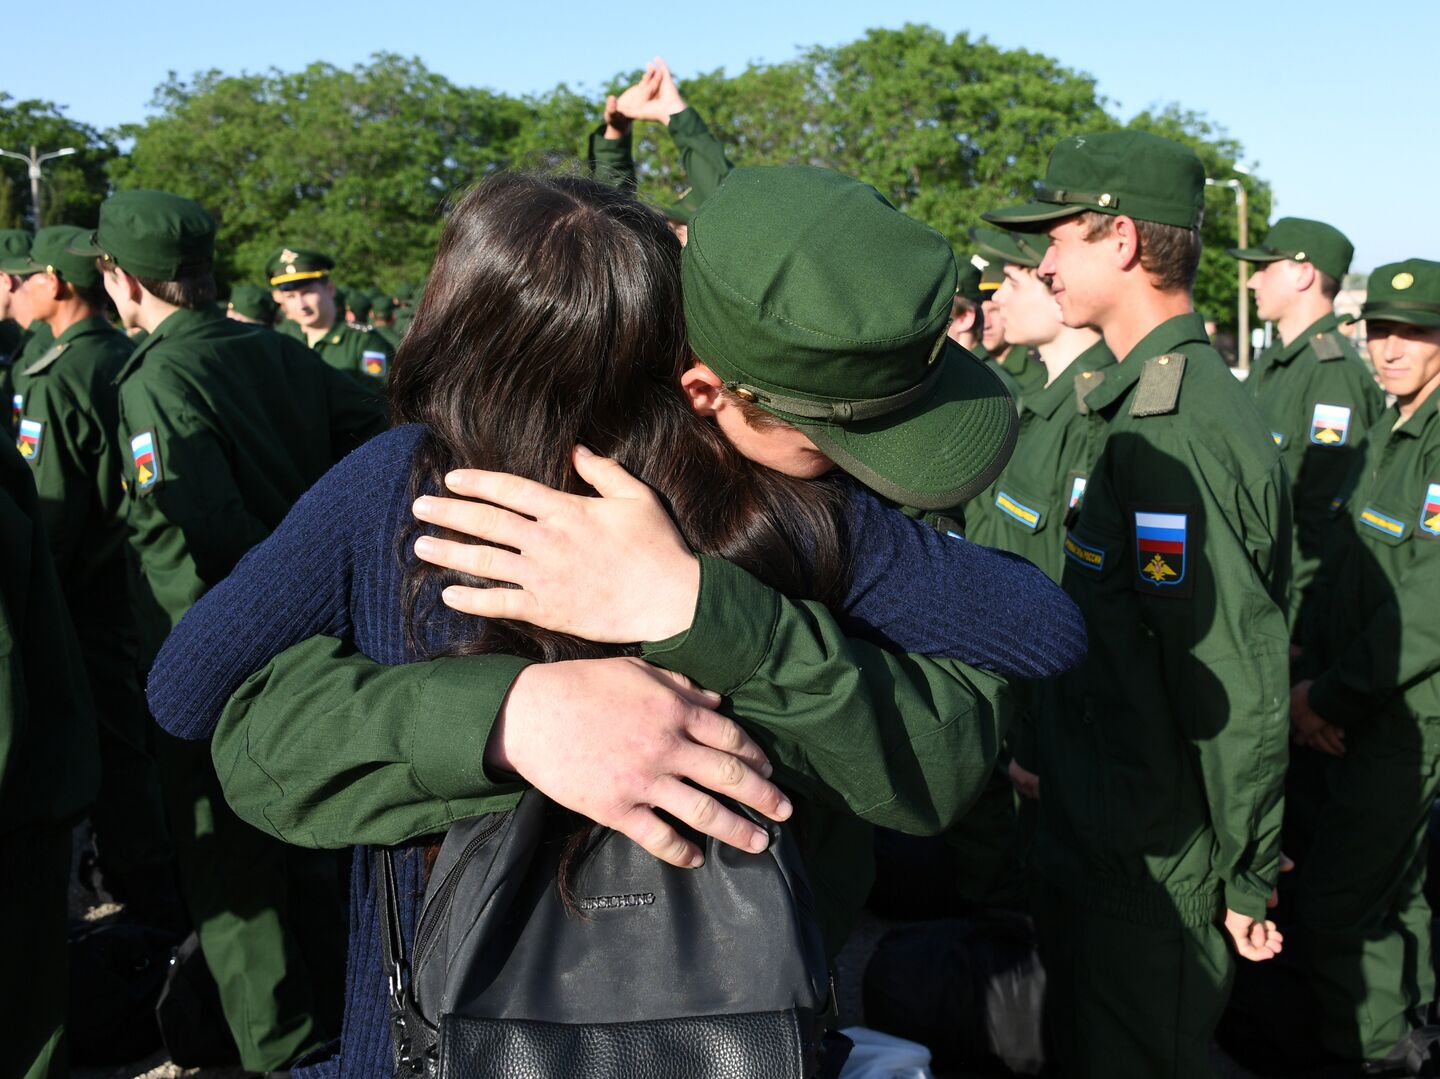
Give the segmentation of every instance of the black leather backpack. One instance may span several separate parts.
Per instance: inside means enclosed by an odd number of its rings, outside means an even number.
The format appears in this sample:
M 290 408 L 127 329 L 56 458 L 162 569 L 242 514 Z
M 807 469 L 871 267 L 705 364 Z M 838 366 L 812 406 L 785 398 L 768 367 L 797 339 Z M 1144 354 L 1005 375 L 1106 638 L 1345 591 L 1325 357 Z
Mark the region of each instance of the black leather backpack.
M 689 838 L 703 845 L 706 863 L 698 870 L 672 868 L 616 832 L 597 829 L 568 872 L 573 904 L 563 902 L 557 882 L 563 852 L 580 819 L 531 790 L 514 809 L 458 823 L 447 834 L 428 881 L 411 958 L 406 962 L 390 852 L 379 852 L 377 870 L 397 1075 L 476 1079 L 810 1079 L 837 1070 L 844 1053 L 825 1053 L 823 1020 L 831 997 L 826 959 L 799 853 L 789 828 L 749 815 L 772 836 L 768 851 L 752 856 L 691 832 Z

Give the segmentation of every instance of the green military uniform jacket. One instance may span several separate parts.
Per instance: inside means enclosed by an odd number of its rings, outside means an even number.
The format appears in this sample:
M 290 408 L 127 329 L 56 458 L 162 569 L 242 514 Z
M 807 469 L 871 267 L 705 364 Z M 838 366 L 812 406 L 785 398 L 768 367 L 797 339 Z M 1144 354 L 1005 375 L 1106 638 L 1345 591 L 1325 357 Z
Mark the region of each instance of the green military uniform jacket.
M 827 943 L 837 952 L 867 895 L 873 874 L 870 823 L 918 834 L 938 833 L 962 815 L 984 788 L 993 768 L 1011 702 L 1002 678 L 950 660 L 888 653 L 872 644 L 844 637 L 828 609 L 817 603 L 787 599 L 730 563 L 702 556 L 699 600 L 692 628 L 673 639 L 644 646 L 644 658 L 725 695 L 724 711 L 742 721 L 775 765 L 775 781 L 791 793 Z M 512 806 L 520 788 L 514 777 L 490 774 L 481 762 L 497 713 L 525 660 L 502 656 L 455 657 L 396 667 L 381 666 L 334 639 L 315 638 L 283 653 L 234 694 L 213 737 L 213 755 L 228 801 L 243 820 L 281 839 L 302 846 L 392 845 L 443 831 L 457 820 Z
M 371 329 L 358 329 L 342 321 L 336 323 L 329 331 L 310 346 L 330 367 L 352 376 L 366 386 L 382 388 L 387 380 L 393 349 L 386 339 Z
M 75 821 L 94 798 L 100 777 L 95 722 L 83 666 L 61 594 L 60 583 L 50 557 L 30 469 L 11 445 L 0 445 L 0 836 L 28 828 L 66 824 Z M 27 867 L 12 866 L 6 871 L 23 873 Z
M 119 425 L 127 493 L 127 517 L 141 569 L 142 661 L 147 661 L 186 610 L 276 526 L 296 500 L 328 467 L 385 426 L 383 400 L 317 360 L 313 354 L 289 338 L 206 311 L 182 310 L 171 313 L 132 354 L 119 374 Z
M 1385 713 L 1405 720 L 1440 721 L 1440 515 L 1440 393 L 1434 393 L 1401 426 L 1396 408 L 1387 409 L 1371 426 L 1358 465 L 1344 489 L 1316 586 L 1314 607 L 1304 621 L 1305 654 L 1300 668 L 1315 677 L 1309 696 L 1311 707 L 1327 721 L 1344 727 Z
M 1332 313 L 1317 321 L 1287 345 L 1278 341 L 1259 355 L 1246 382 L 1280 449 L 1290 480 L 1295 527 L 1288 609 L 1292 627 L 1298 618 L 1299 605 L 1318 569 L 1327 529 L 1333 517 L 1332 503 L 1351 469 L 1368 428 L 1384 408 L 1384 395 L 1349 340 L 1338 332 L 1338 320 Z
M 1033 859 L 1038 871 L 1073 901 L 1108 915 L 1161 926 L 1214 923 L 1224 907 L 1261 919 L 1277 876 L 1283 783 L 1288 747 L 1288 636 L 1283 611 L 1291 540 L 1287 480 L 1275 445 L 1259 412 L 1209 343 L 1200 317 L 1189 313 L 1163 322 L 1082 398 L 1089 422 L 1104 426 L 1104 446 L 1088 481 L 1078 519 L 1066 539 L 1063 585 L 1086 616 L 1091 651 L 1084 664 L 1050 683 L 1038 716 L 1037 761 L 1043 793 Z
M 0 320 L 0 402 L 8 402 L 13 394 L 13 379 L 14 363 L 22 346 L 24 334 L 17 321 L 10 319 Z
M 10 424 L 12 432 L 17 431 L 24 402 L 23 379 L 18 373 L 40 359 L 49 349 L 54 342 L 54 335 L 47 323 L 36 320 L 22 332 L 21 339 L 11 367 L 9 376 Z
M 723 145 L 710 131 L 694 108 L 687 108 L 669 117 L 668 130 L 680 154 L 680 164 L 690 186 L 689 201 L 698 206 L 712 195 L 734 166 L 727 158 Z M 603 121 L 589 136 L 587 155 L 592 174 L 603 182 L 634 191 L 638 186 L 633 154 L 633 140 L 630 131 L 615 141 L 604 138 L 605 125 Z
M 1006 373 L 1018 388 L 1017 398 L 1044 389 L 1048 375 L 1043 363 L 1037 358 L 1032 356 L 1029 348 L 1013 344 L 997 357 L 993 358 L 998 367 Z
M 1020 408 L 1020 429 L 1014 453 L 995 484 L 966 508 L 966 536 L 970 541 L 1018 553 L 1039 567 L 1053 580 L 1060 581 L 1065 560 L 1063 543 L 1069 518 L 1078 508 L 1094 459 L 1098 454 L 1104 430 L 1080 414 L 1076 382 L 1084 392 L 1101 383 L 1116 360 L 1102 341 L 1083 352 L 1049 386 L 1025 396 Z

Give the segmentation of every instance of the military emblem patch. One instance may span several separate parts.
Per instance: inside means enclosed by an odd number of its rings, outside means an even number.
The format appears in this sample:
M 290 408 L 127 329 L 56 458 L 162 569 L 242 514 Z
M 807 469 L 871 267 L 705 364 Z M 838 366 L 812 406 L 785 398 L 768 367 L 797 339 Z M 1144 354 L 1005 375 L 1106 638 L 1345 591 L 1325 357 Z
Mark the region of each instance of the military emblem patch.
M 1087 477 L 1082 475 L 1076 475 L 1071 478 L 1070 491 L 1068 497 L 1068 509 L 1074 509 L 1081 503 L 1087 484 Z
M 1310 441 L 1317 444 L 1331 446 L 1342 446 L 1347 441 L 1351 411 L 1349 407 L 1317 403 L 1312 418 Z
M 1367 506 L 1360 514 L 1359 519 L 1361 523 L 1381 533 L 1397 538 L 1403 537 L 1407 527 L 1405 522 L 1389 516 L 1377 510 L 1373 507 Z
M 1275 431 L 1271 431 L 1270 434 L 1275 445 L 1282 446 L 1284 441 L 1284 436 L 1282 432 Z
M 1098 573 L 1104 570 L 1105 563 L 1105 552 L 1101 549 L 1085 544 L 1077 539 L 1071 532 L 1066 536 L 1063 547 L 1067 558 L 1086 569 Z
M 154 487 L 160 480 L 160 465 L 152 431 L 145 431 L 131 438 L 132 455 L 137 472 L 136 490 L 141 493 L 145 493 Z
M 367 350 L 362 353 L 360 364 L 362 372 L 372 377 L 380 378 L 385 376 L 387 369 L 387 358 L 384 352 Z
M 23 394 L 19 393 L 15 393 L 12 398 L 12 427 L 18 427 L 23 408 Z
M 1440 483 L 1430 483 L 1428 488 L 1420 519 L 1420 528 L 1430 534 L 1440 536 Z
M 1186 583 L 1187 575 L 1188 515 L 1184 513 L 1136 510 L 1133 515 L 1136 551 L 1137 584 L 1147 590 L 1171 589 Z
M 996 498 L 995 505 L 1004 513 L 1017 521 L 1033 533 L 1039 526 L 1042 516 L 1040 511 L 1024 505 L 1004 491 L 998 491 Z
M 19 431 L 16 445 L 22 457 L 33 464 L 37 462 L 41 453 L 44 430 L 44 424 L 40 421 L 29 419 L 21 419 L 19 425 Z

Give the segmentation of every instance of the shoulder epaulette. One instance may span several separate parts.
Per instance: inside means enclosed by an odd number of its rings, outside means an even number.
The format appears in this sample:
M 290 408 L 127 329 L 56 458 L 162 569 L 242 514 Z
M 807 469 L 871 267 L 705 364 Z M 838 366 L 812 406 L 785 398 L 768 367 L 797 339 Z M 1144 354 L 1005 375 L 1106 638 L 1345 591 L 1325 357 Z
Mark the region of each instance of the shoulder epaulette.
M 1081 415 L 1088 415 L 1090 410 L 1086 400 L 1087 396 L 1105 380 L 1105 371 L 1083 371 L 1074 379 L 1074 386 L 1077 408 Z
M 1177 403 L 1186 360 L 1182 353 L 1174 352 L 1147 360 L 1138 381 L 1134 397 L 1129 411 L 1132 416 L 1147 417 L 1173 412 Z
M 43 371 L 55 362 L 68 348 L 68 343 L 55 344 L 33 363 L 22 372 L 23 376 L 35 375 Z
M 1326 331 L 1314 335 L 1310 342 L 1310 347 L 1319 361 L 1329 361 L 1341 359 L 1345 354 L 1344 346 L 1334 331 Z

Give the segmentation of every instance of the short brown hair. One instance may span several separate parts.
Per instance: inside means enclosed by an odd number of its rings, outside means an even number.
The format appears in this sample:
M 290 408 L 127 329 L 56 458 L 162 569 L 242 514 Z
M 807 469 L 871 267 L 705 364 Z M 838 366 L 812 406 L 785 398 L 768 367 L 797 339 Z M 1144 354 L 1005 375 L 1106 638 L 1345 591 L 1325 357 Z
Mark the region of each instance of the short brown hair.
M 209 264 L 201 268 L 188 270 L 175 280 L 160 280 L 134 275 L 144 289 L 165 302 L 184 309 L 198 309 L 214 302 L 217 295 L 217 286 Z
M 1332 275 L 1316 267 L 1317 282 L 1321 293 L 1325 298 L 1333 301 L 1337 296 L 1340 289 L 1340 281 Z
M 974 314 L 975 320 L 972 330 L 977 336 L 983 333 L 984 325 L 984 312 L 981 304 L 965 296 L 956 295 L 952 302 L 952 320 L 969 311 Z
M 1189 290 L 1193 287 L 1200 260 L 1202 246 L 1199 224 L 1186 228 L 1133 218 L 1140 243 L 1140 263 L 1158 289 L 1165 291 Z M 1115 216 L 1087 210 L 1078 218 L 1086 230 L 1086 242 L 1094 242 L 1111 234 Z
M 753 403 L 744 399 L 727 387 L 721 386 L 720 396 L 733 406 L 737 408 L 748 426 L 757 431 L 793 427 L 794 425 Z

